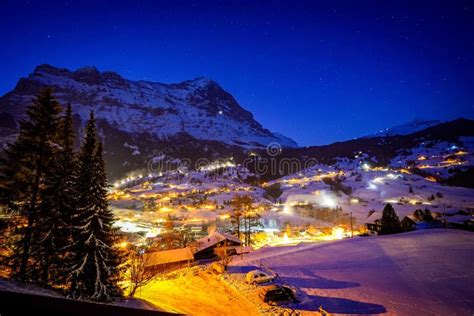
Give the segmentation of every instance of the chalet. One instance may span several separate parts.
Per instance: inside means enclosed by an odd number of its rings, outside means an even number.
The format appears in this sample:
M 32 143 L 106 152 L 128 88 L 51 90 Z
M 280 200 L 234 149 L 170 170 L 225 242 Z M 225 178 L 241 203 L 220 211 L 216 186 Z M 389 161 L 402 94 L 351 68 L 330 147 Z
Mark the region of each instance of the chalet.
M 474 231 L 474 216 L 468 215 L 453 215 L 455 216 L 450 216 L 445 218 L 447 225 L 449 228 L 462 229 L 473 231 Z
M 382 216 L 380 212 L 373 212 L 372 214 L 367 217 L 366 222 L 365 224 L 368 231 L 369 235 L 378 235 L 380 232 L 382 227 L 381 222 L 381 218 Z
M 448 217 L 458 215 L 470 215 L 470 212 L 466 210 L 452 209 L 447 209 L 449 210 L 437 211 L 431 211 L 432 215 L 435 217 Z
M 422 229 L 439 228 L 443 227 L 443 226 L 442 222 L 436 219 L 437 220 L 428 221 L 424 221 L 418 217 L 414 215 L 407 215 L 402 219 L 400 223 L 401 223 L 402 230 L 406 232 L 416 230 Z
M 145 269 L 149 269 L 154 271 L 161 272 L 169 271 L 190 266 L 192 261 L 194 260 L 193 254 L 190 247 L 185 247 L 187 248 L 182 248 L 162 251 L 158 251 L 145 254 Z
M 216 257 L 215 249 L 222 246 L 226 244 L 228 251 L 230 255 L 234 255 L 240 252 L 242 247 L 242 241 L 236 237 L 229 234 L 216 231 L 207 236 L 197 240 L 192 247 L 195 260 L 210 259 L 215 259 Z
M 403 218 L 400 223 L 403 231 L 407 232 L 410 231 L 416 230 L 420 222 L 416 217 L 412 215 L 408 215 Z

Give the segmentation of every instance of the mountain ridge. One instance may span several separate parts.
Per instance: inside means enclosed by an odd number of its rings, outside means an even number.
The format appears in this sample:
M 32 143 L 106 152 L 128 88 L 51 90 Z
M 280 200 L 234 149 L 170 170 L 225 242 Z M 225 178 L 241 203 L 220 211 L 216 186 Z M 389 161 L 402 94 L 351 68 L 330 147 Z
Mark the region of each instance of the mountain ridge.
M 90 111 L 95 110 L 99 135 L 104 145 L 104 156 L 107 163 L 107 171 L 111 179 L 117 179 L 132 171 L 139 170 L 149 170 L 149 162 L 164 155 L 168 159 L 195 162 L 203 158 L 211 161 L 222 158 L 233 159 L 237 163 L 263 156 L 270 161 L 286 159 L 297 159 L 301 166 L 305 167 L 305 162 L 312 159 L 318 163 L 330 165 L 344 159 L 353 160 L 362 153 L 378 166 L 389 165 L 395 157 L 423 144 L 434 145 L 445 140 L 457 145 L 461 136 L 474 136 L 474 120 L 460 119 L 447 122 L 424 121 L 419 120 L 412 124 L 408 123 L 410 133 L 390 134 L 359 138 L 318 146 L 297 147 L 295 142 L 280 134 L 271 132 L 253 119 L 253 114 L 241 107 L 230 93 L 221 88 L 217 82 L 205 77 L 198 77 L 178 83 L 167 84 L 147 81 L 131 81 L 112 71 L 101 71 L 90 65 L 73 71 L 44 64 L 37 67 L 28 77 L 20 79 L 15 88 L 0 98 L 0 150 L 15 140 L 18 127 L 17 121 L 22 118 L 25 108 L 43 87 L 52 87 L 61 105 L 72 104 L 74 125 L 77 135 L 77 146 Z M 267 151 L 266 145 L 276 143 L 281 147 L 280 151 Z M 286 175 L 284 170 L 270 175 L 262 175 L 262 179 Z
M 24 108 L 42 87 L 52 87 L 60 103 L 71 103 L 74 111 L 85 121 L 90 110 L 94 110 L 99 118 L 103 118 L 119 129 L 136 134 L 148 132 L 162 139 L 179 133 L 186 133 L 197 139 L 219 141 L 229 145 L 251 148 L 264 147 L 272 142 L 278 142 L 285 147 L 296 147 L 297 143 L 287 137 L 272 133 L 255 120 L 252 113 L 241 107 L 236 100 L 215 81 L 204 77 L 198 77 L 178 83 L 167 84 L 158 82 L 127 80 L 116 72 L 108 71 L 101 72 L 93 66 L 86 66 L 73 71 L 45 64 L 37 66 L 28 77 L 20 79 L 14 89 L 0 98 L 0 111 L 19 119 L 23 114 Z
M 440 124 L 444 122 L 440 120 L 428 120 L 417 118 L 413 119 L 413 120 L 405 122 L 405 123 L 381 130 L 375 133 L 364 136 L 362 138 L 382 137 L 387 136 L 406 135 Z

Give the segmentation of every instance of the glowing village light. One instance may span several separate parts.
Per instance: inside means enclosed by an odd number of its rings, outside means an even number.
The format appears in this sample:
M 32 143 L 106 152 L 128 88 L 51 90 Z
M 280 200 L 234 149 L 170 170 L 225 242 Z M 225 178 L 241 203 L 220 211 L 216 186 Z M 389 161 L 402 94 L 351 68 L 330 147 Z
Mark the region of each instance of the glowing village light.
M 124 242 L 121 242 L 117 244 L 115 245 L 120 248 L 124 249 L 130 244 L 126 241 L 122 241 Z
M 304 205 L 318 205 L 324 207 L 330 208 L 332 209 L 337 207 L 338 203 L 337 198 L 333 195 L 324 191 L 315 191 L 310 194 L 296 194 L 288 196 L 288 197 L 284 203 L 283 210 L 283 214 L 293 214 L 293 206 Z
M 321 205 L 327 207 L 331 208 L 335 208 L 337 205 L 337 203 L 335 199 L 329 195 L 327 194 L 323 194 L 322 197 Z
M 384 178 L 382 177 L 377 177 L 375 178 L 370 182 L 378 184 L 383 184 Z
M 221 220 L 229 219 L 230 217 L 230 215 L 228 214 L 223 214 L 219 216 Z
M 159 233 L 160 232 L 156 229 L 152 229 L 148 231 L 145 236 L 147 238 L 155 238 Z
M 375 183 L 369 182 L 368 185 L 368 189 L 375 190 L 378 188 L 377 185 L 373 184 Z
M 332 230 L 332 238 L 337 239 L 343 239 L 344 237 L 344 233 L 345 233 L 343 228 L 341 227 L 333 227 Z
M 370 169 L 370 165 L 367 163 L 363 163 L 362 168 L 364 171 L 368 171 Z

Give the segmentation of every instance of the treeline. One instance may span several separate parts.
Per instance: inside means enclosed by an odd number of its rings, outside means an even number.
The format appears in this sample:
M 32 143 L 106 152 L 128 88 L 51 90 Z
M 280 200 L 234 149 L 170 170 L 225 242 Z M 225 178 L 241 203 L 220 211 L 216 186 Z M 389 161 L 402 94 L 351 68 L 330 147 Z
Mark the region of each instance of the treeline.
M 232 209 L 230 216 L 230 220 L 233 230 L 233 234 L 238 238 L 242 240 L 245 246 L 249 246 L 251 243 L 251 237 L 253 233 L 257 232 L 262 225 L 260 222 L 260 215 L 257 210 L 254 209 L 254 199 L 249 195 L 235 195 L 230 202 Z
M 9 271 L 10 276 L 24 282 L 29 282 L 63 290 L 69 297 L 102 301 L 108 301 L 121 294 L 118 282 L 121 257 L 114 245 L 118 240 L 112 227 L 113 217 L 107 202 L 107 182 L 102 153 L 102 145 L 97 137 L 95 118 L 91 111 L 79 152 L 75 152 L 74 145 L 75 135 L 73 129 L 72 110 L 69 104 L 64 114 L 60 105 L 53 95 L 50 89 L 44 89 L 35 99 L 32 105 L 27 108 L 25 119 L 20 122 L 20 131 L 16 142 L 10 145 L 0 163 L 0 202 L 11 218 L 5 233 L 7 242 L 3 250 L 2 265 L 4 271 Z

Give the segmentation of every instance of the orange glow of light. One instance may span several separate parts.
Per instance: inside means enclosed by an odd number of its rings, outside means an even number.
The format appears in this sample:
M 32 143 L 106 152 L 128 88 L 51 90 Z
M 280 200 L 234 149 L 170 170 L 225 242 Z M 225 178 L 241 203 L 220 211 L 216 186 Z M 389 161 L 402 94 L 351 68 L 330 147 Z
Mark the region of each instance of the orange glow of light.
M 345 232 L 343 228 L 341 227 L 335 227 L 333 228 L 332 229 L 332 237 L 335 239 L 343 239 L 345 234 Z
M 433 166 L 427 165 L 422 165 L 418 166 L 418 168 L 423 169 L 433 168 L 431 167 Z
M 115 245 L 119 248 L 125 249 L 129 244 L 127 241 L 122 241 L 124 242 L 121 242 Z
M 444 162 L 444 163 L 451 164 L 455 164 L 459 162 L 459 160 L 455 159 L 447 158 L 449 159 L 445 159 Z
M 225 219 L 229 219 L 230 217 L 230 215 L 228 214 L 222 214 L 224 215 L 220 215 L 220 219 L 225 220 Z
M 158 210 L 163 213 L 171 212 L 172 210 L 171 208 L 165 206 L 163 207 L 162 207 Z

